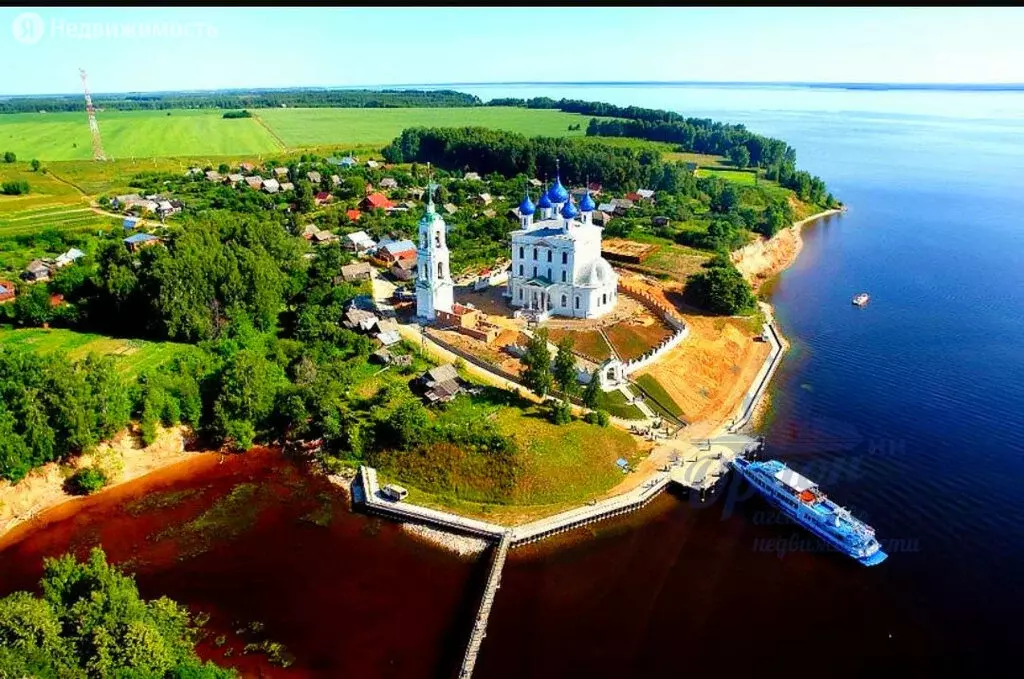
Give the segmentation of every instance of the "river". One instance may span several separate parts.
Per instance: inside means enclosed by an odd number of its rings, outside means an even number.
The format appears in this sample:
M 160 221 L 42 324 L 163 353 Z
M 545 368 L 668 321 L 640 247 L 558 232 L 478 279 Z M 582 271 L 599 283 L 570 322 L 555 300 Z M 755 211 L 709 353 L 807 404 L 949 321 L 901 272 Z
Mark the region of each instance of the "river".
M 828 494 L 874 525 L 891 558 L 873 569 L 825 552 L 740 488 L 731 487 L 706 508 L 666 494 L 638 514 L 565 539 L 516 550 L 510 557 L 475 677 L 638 676 L 650 673 L 818 671 L 846 675 L 994 670 L 1018 659 L 1015 618 L 1024 601 L 1015 576 L 1024 569 L 1024 496 L 1016 488 L 1024 472 L 1024 354 L 1018 346 L 1024 334 L 1024 94 L 699 87 L 467 87 L 479 96 L 552 96 L 659 107 L 734 122 L 786 140 L 797 149 L 800 166 L 820 175 L 851 210 L 805 230 L 800 259 L 773 284 L 771 295 L 781 327 L 793 345 L 773 386 L 771 419 L 765 431 L 769 453 L 820 482 Z M 259 464 L 238 457 L 189 477 L 152 480 L 176 502 L 142 511 L 132 503 L 155 489 L 142 486 L 57 521 L 0 553 L 0 593 L 31 585 L 39 574 L 39 556 L 100 542 L 137 571 L 144 595 L 167 594 L 213 616 L 202 654 L 223 660 L 224 648 L 240 649 L 242 640 L 231 638 L 222 649 L 211 640 L 253 620 L 265 623 L 265 636 L 285 644 L 299 658 L 288 676 L 448 676 L 457 664 L 485 568 L 421 545 L 392 524 L 349 513 L 341 501 L 321 499 L 330 489 L 268 454 Z M 241 484 L 262 499 L 260 513 L 200 548 L 161 526 L 193 523 Z M 250 657 L 242 669 L 274 676 L 281 671 Z M 850 297 L 861 290 L 872 294 L 867 308 L 852 307 Z

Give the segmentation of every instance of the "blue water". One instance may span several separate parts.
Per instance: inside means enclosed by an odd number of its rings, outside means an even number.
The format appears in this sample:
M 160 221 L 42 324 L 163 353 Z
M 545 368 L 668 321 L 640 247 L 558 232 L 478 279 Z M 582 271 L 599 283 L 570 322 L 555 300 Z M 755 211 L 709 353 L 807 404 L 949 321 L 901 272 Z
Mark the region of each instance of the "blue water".
M 752 130 L 783 138 L 797 149 L 799 165 L 822 177 L 850 211 L 804 231 L 805 247 L 797 263 L 779 278 L 770 295 L 783 331 L 793 343 L 772 390 L 774 415 L 766 431 L 769 453 L 816 480 L 832 497 L 875 527 L 891 558 L 870 570 L 834 554 L 821 554 L 789 525 L 773 523 L 768 506 L 732 487 L 716 504 L 698 509 L 672 498 L 649 512 L 648 520 L 567 550 L 526 552 L 513 558 L 480 662 L 481 676 L 621 676 L 694 670 L 764 671 L 781 662 L 795 670 L 845 674 L 1002 669 L 1021 659 L 1017 617 L 1024 606 L 1024 522 L 1024 179 L 1024 93 L 826 91 L 796 88 L 578 87 L 469 88 L 481 97 L 541 95 L 644 105 L 745 124 Z M 872 296 L 867 308 L 852 307 L 850 297 L 864 290 Z

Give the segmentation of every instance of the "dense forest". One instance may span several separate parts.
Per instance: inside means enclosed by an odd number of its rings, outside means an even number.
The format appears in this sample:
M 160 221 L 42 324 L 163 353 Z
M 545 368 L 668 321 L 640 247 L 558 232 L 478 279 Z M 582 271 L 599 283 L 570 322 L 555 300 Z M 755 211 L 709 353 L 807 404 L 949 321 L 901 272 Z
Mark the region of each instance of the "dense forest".
M 419 90 L 255 90 L 240 92 L 155 93 L 93 94 L 93 103 L 97 108 L 115 110 L 207 109 L 211 108 L 228 109 L 292 107 L 386 108 L 419 107 L 463 107 L 481 105 L 480 100 L 475 96 L 448 90 L 427 91 Z M 69 111 L 85 111 L 84 97 L 76 94 L 47 97 L 12 97 L 0 100 L 0 113 L 21 113 Z

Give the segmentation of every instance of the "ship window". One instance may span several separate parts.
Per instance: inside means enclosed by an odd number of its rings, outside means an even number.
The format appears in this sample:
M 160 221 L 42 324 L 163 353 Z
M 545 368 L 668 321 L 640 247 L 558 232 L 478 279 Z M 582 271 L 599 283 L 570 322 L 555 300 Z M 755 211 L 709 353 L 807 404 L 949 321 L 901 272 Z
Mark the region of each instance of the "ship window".
M 568 262 L 568 255 L 565 251 L 562 254 L 562 264 L 567 264 Z

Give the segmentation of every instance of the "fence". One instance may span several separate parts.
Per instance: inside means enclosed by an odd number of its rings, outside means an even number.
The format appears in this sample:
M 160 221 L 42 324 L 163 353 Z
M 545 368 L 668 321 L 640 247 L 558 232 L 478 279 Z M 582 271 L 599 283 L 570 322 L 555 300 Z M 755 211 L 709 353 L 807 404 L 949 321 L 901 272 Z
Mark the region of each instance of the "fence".
M 619 282 L 618 291 L 635 299 L 656 315 L 674 330 L 673 334 L 639 357 L 624 364 L 624 372 L 628 375 L 641 369 L 654 362 L 663 354 L 676 346 L 689 335 L 689 329 L 686 323 L 647 292 L 629 286 Z

